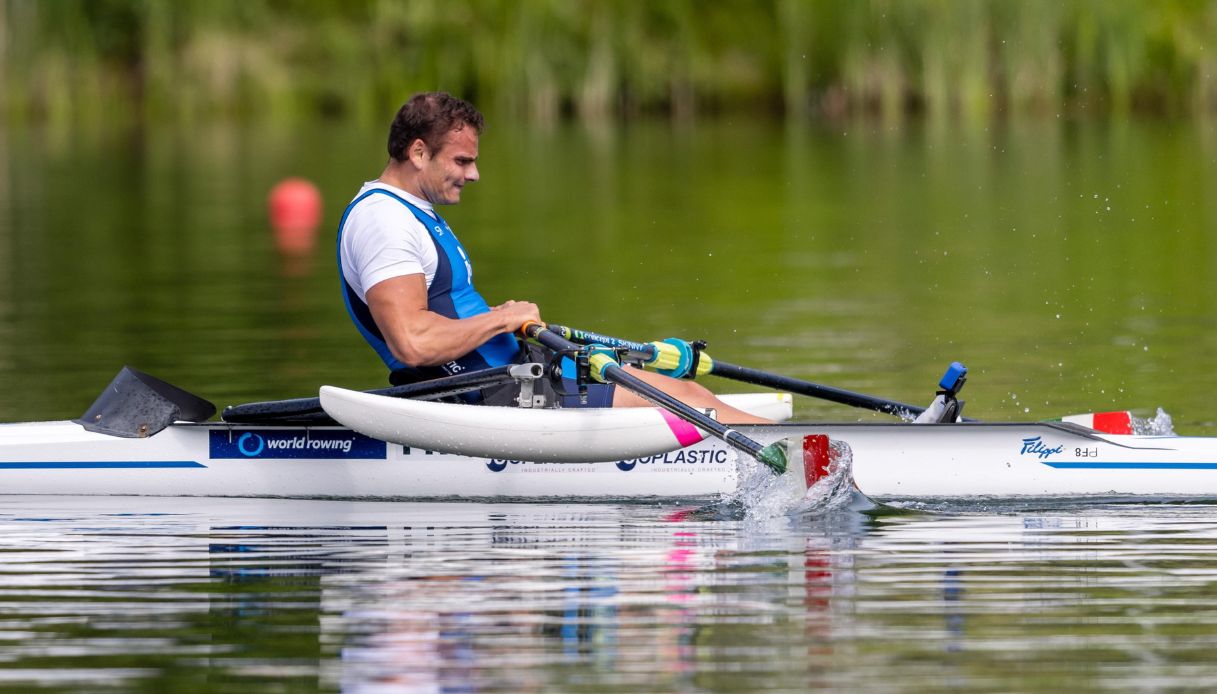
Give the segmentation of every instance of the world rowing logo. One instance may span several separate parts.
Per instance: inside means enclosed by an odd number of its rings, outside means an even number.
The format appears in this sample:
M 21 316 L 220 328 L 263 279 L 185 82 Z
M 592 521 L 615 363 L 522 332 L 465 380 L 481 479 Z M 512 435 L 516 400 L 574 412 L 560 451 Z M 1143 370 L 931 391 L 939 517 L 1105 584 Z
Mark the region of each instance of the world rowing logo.
M 209 433 L 209 456 L 214 459 L 385 459 L 387 450 L 384 442 L 345 430 L 269 429 L 244 430 L 214 430 Z
M 248 457 L 255 457 L 261 454 L 265 447 L 265 442 L 262 436 L 254 433 L 245 433 L 238 438 L 237 443 L 237 447 L 241 454 Z

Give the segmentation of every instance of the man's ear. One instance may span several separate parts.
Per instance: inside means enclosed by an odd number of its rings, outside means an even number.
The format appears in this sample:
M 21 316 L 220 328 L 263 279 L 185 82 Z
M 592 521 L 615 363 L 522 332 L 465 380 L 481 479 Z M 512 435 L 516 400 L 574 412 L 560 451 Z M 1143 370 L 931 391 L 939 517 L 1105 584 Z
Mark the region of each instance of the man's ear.
M 422 167 L 430 157 L 430 153 L 429 148 L 421 138 L 417 138 L 409 144 L 406 151 L 407 157 L 415 166 Z

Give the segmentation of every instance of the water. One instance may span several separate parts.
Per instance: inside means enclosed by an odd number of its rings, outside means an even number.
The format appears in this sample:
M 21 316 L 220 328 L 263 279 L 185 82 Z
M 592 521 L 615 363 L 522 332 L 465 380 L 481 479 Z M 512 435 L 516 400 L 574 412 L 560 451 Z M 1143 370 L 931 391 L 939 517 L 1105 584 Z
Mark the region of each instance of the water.
M 897 513 L 859 514 L 843 501 L 788 515 L 750 487 L 714 506 L 421 504 L 288 500 L 0 497 L 0 687 L 142 691 L 425 690 L 539 691 L 1000 690 L 1181 689 L 1212 680 L 1214 513 L 1210 505 L 929 504 Z M 941 371 L 954 359 L 969 365 L 965 415 L 992 420 L 1039 419 L 1104 409 L 1133 409 L 1140 421 L 1188 434 L 1217 434 L 1211 395 L 1217 388 L 1216 144 L 1211 124 L 1014 122 L 983 129 L 816 127 L 745 121 L 636 123 L 620 128 L 529 127 L 492 120 L 479 161 L 483 177 L 446 216 L 474 257 L 480 289 L 492 300 L 535 299 L 550 320 L 633 339 L 704 337 L 718 358 L 907 402 L 928 404 Z M 314 394 L 321 382 L 367 389 L 385 384 L 382 369 L 343 315 L 332 258 L 332 230 L 346 200 L 381 168 L 383 128 L 337 123 L 295 128 L 208 126 L 121 131 L 0 129 L 0 420 L 78 417 L 123 363 L 148 371 L 223 404 Z M 314 179 L 326 197 L 326 227 L 312 253 L 280 254 L 266 226 L 264 195 L 288 174 Z M 800 398 L 796 418 L 853 421 L 872 414 Z M 708 382 L 718 390 L 747 390 L 740 383 Z
M 14 497 L 0 515 L 0 644 L 0 685 L 126 690 L 573 691 L 800 691 L 816 687 L 885 691 L 964 690 L 1175 689 L 1209 681 L 1217 671 L 1208 655 L 1217 640 L 1217 618 L 1208 599 L 1217 573 L 1217 526 L 1211 506 L 1053 508 L 872 516 L 849 513 L 749 521 L 689 521 L 675 508 L 621 505 L 389 504 L 291 500 L 58 499 Z
M 928 403 L 942 370 L 955 359 L 970 366 L 966 415 L 988 419 L 1048 418 L 1102 409 L 1132 409 L 1145 418 L 1164 407 L 1182 434 L 1217 431 L 1210 395 L 1217 383 L 1217 196 L 1217 141 L 1210 123 L 1015 123 L 979 130 L 891 129 L 862 124 L 837 129 L 730 120 L 675 127 L 663 121 L 600 130 L 531 128 L 492 120 L 481 147 L 481 178 L 446 215 L 474 258 L 478 285 L 491 301 L 532 298 L 553 321 L 634 339 L 705 338 L 718 358 L 907 402 Z M 319 382 L 368 388 L 385 384 L 382 368 L 344 316 L 332 256 L 332 237 L 343 204 L 382 167 L 383 128 L 338 123 L 301 128 L 213 126 L 123 132 L 0 130 L 0 373 L 0 420 L 77 417 L 123 362 L 164 377 L 222 404 L 311 394 Z M 316 181 L 326 198 L 325 225 L 314 252 L 298 258 L 277 253 L 265 220 L 265 195 L 275 180 L 298 174 Z M 857 411 L 803 399 L 796 414 L 807 419 L 854 419 Z M 719 390 L 746 387 L 717 380 Z

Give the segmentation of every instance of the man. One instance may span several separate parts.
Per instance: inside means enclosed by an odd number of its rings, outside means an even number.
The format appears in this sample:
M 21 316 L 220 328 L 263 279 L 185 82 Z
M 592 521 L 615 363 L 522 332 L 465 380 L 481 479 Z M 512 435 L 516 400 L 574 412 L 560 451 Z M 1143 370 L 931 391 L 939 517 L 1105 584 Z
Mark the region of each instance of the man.
M 491 308 L 473 286 L 471 259 L 434 206 L 458 204 L 465 184 L 479 180 L 477 165 L 479 135 L 484 128 L 484 118 L 471 104 L 445 93 L 418 93 L 400 108 L 390 128 L 388 143 L 389 161 L 377 180 L 366 183 L 344 212 L 339 228 L 339 260 L 348 311 L 360 332 L 391 370 L 391 383 L 405 383 L 523 361 L 536 361 L 541 347 L 522 345 L 513 334 L 528 321 L 541 321 L 539 308 L 533 302 L 509 300 Z M 734 423 L 767 422 L 725 404 L 699 384 L 632 368 L 635 375 L 694 407 L 716 409 L 720 420 Z M 613 384 L 589 384 L 586 404 L 574 396 L 557 394 L 563 406 L 619 407 L 650 406 L 646 400 Z M 514 398 L 515 388 L 489 389 L 466 399 L 472 402 L 507 404 Z M 567 382 L 567 393 L 574 393 L 573 382 Z

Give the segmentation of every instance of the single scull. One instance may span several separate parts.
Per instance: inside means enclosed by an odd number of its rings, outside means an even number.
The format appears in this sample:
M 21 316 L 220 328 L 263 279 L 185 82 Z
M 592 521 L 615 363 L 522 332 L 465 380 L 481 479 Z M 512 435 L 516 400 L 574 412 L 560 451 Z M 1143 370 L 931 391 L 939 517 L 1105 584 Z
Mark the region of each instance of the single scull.
M 136 379 L 136 385 L 158 384 L 134 398 L 120 376 L 81 420 L 0 424 L 0 492 L 7 494 L 221 496 L 410 499 L 465 498 L 524 499 L 567 498 L 695 498 L 734 492 L 742 472 L 757 464 L 718 439 L 705 439 L 667 452 L 606 456 L 603 462 L 551 462 L 508 455 L 464 455 L 384 441 L 326 421 L 316 398 L 228 409 L 233 421 L 182 421 L 210 418 L 209 404 L 160 381 Z M 978 497 L 1120 496 L 1201 499 L 1217 499 L 1217 438 L 1103 433 L 1074 423 L 954 423 L 933 424 L 885 423 L 741 425 L 740 431 L 760 443 L 817 435 L 839 443 L 834 449 L 849 452 L 830 460 L 812 450 L 791 472 L 810 485 L 833 473 L 850 475 L 860 491 L 876 500 Z M 493 416 L 491 408 L 425 403 L 457 408 L 484 417 Z M 766 407 L 789 407 L 789 400 L 761 395 Z M 628 429 L 604 440 L 630 442 Z M 290 424 L 269 423 L 276 408 Z M 431 388 L 432 394 L 451 392 L 447 386 Z M 538 410 L 541 419 L 554 413 Z M 577 437 L 561 445 L 577 445 Z

